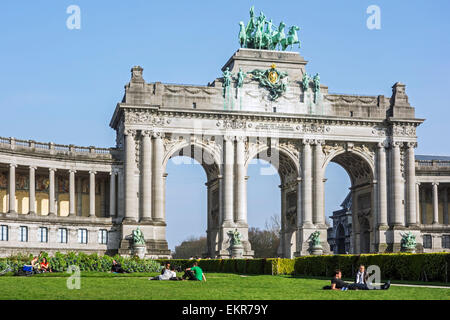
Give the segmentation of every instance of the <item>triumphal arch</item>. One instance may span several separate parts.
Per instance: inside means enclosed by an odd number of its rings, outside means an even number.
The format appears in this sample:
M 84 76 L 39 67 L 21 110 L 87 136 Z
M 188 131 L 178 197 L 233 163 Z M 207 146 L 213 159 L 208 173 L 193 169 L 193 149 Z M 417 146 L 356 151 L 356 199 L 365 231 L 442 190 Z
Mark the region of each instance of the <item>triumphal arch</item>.
M 126 86 L 122 101 L 117 104 L 109 125 L 116 131 L 116 146 L 110 149 L 86 148 L 3 139 L 0 161 L 5 162 L 2 224 L 10 227 L 10 238 L 3 247 L 3 252 L 11 252 L 24 245 L 11 238 L 13 232 L 23 232 L 22 226 L 27 225 L 36 230 L 43 225 L 50 228 L 50 240 L 45 244 L 39 244 L 39 238 L 30 248 L 46 248 L 51 251 L 78 250 L 130 254 L 130 235 L 138 226 L 143 233 L 149 258 L 170 256 L 166 239 L 165 192 L 166 165 L 170 159 L 180 155 L 193 158 L 201 164 L 207 175 L 207 245 L 204 256 L 231 258 L 229 231 L 237 231 L 242 235 L 243 257 L 253 257 L 253 252 L 248 237 L 247 210 L 247 168 L 252 159 L 265 159 L 277 169 L 281 182 L 281 255 L 287 257 L 311 254 L 311 234 L 319 235 L 322 253 L 330 253 L 324 207 L 324 173 L 330 161 L 340 164 L 351 178 L 351 236 L 350 253 L 400 251 L 402 235 L 409 230 L 417 239 L 417 252 L 422 250 L 423 231 L 443 233 L 448 232 L 448 206 L 441 219 L 433 201 L 434 227 L 425 227 L 424 218 L 420 216 L 419 185 L 416 175 L 421 164 L 414 159 L 417 143 L 416 128 L 424 121 L 415 117 L 415 110 L 409 103 L 404 84 L 398 82 L 393 85 L 391 97 L 333 94 L 321 81 L 318 72 L 314 76 L 307 74 L 307 62 L 298 52 L 287 50 L 298 45 L 297 27 L 291 27 L 285 34 L 283 22 L 277 28 L 262 14 L 257 18 L 251 9 L 250 21 L 245 25 L 242 21 L 239 36 L 241 46 L 222 67 L 222 76 L 203 86 L 179 85 L 145 81 L 142 67 L 136 66 L 131 69 L 131 80 Z M 108 230 L 108 242 L 84 243 L 79 228 L 85 228 L 89 234 Z M 448 165 L 444 160 L 439 173 L 428 171 L 420 180 L 432 184 L 435 176 L 449 178 Z M 44 200 L 37 200 L 35 182 L 39 175 L 47 177 L 47 185 L 39 189 Z M 29 183 L 19 198 L 16 193 L 17 179 L 22 174 Z M 70 229 L 65 244 L 60 242 L 60 228 Z

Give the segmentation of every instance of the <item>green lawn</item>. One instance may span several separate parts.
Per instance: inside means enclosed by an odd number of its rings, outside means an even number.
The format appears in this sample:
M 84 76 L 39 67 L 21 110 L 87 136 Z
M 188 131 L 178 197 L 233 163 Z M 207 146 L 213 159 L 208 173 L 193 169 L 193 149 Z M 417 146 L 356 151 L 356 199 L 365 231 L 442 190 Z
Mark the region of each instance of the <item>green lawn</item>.
M 139 273 L 122 275 L 106 273 L 82 273 L 80 290 L 69 290 L 66 286 L 66 282 L 69 275 L 62 273 L 55 273 L 28 277 L 0 276 L 0 299 L 96 299 L 147 299 L 168 300 L 172 299 L 189 300 L 196 299 L 200 300 L 243 299 L 281 299 L 285 300 L 310 299 L 356 299 L 360 300 L 369 299 L 395 300 L 400 299 L 441 299 L 450 300 L 450 289 L 428 288 L 397 287 L 393 286 L 387 291 L 330 291 L 320 289 L 325 285 L 329 284 L 329 280 L 295 278 L 288 276 L 272 276 L 268 275 L 242 276 L 234 274 L 227 274 L 213 273 L 207 274 L 207 282 L 179 281 L 149 281 L 147 277 L 155 275 Z

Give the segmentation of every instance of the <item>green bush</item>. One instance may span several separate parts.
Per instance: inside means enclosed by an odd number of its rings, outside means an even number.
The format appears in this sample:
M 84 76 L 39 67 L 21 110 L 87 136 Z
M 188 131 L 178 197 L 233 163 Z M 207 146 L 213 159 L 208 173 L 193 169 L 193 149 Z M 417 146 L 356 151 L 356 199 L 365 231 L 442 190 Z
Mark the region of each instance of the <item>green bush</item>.
M 49 257 L 47 253 L 43 251 L 40 262 L 44 256 L 47 259 L 52 270 L 56 272 L 65 272 L 70 265 L 75 265 L 79 267 L 81 271 L 88 271 L 107 272 L 111 270 L 113 258 L 121 264 L 123 269 L 129 272 L 157 272 L 161 270 L 161 267 L 159 263 L 153 260 L 142 260 L 136 257 L 129 258 L 125 258 L 118 255 L 114 257 L 106 256 L 108 255 L 99 256 L 95 254 L 88 255 L 84 253 L 79 253 L 71 252 L 64 254 L 56 252 L 54 256 Z M 11 256 L 13 257 L 0 258 L 0 271 L 10 268 L 15 272 L 21 270 L 24 265 L 30 263 L 32 256 Z

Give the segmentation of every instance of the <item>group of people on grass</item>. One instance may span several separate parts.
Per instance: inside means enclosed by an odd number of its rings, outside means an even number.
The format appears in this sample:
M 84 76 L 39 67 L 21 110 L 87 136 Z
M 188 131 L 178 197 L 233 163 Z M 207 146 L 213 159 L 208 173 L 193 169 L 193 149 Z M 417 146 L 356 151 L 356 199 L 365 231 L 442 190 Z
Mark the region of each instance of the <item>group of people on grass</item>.
M 166 263 L 164 267 L 161 272 L 161 274 L 155 277 L 149 278 L 149 280 L 173 280 L 177 281 L 182 280 L 205 281 L 207 281 L 202 269 L 198 266 L 198 262 L 196 260 L 191 268 L 186 268 L 182 277 L 177 277 L 175 269 L 170 263 Z
M 38 256 L 34 256 L 29 265 L 24 265 L 23 270 L 26 271 L 35 273 L 52 272 L 52 270 L 48 261 L 46 257 L 44 257 L 42 251 Z
M 348 283 L 342 280 L 342 274 L 341 270 L 336 270 L 334 276 L 331 281 L 331 286 L 325 286 L 324 289 L 339 290 L 345 291 L 348 290 L 385 290 L 389 289 L 390 285 L 390 281 L 387 282 L 381 285 L 374 285 L 369 283 L 369 276 L 365 269 L 365 265 L 360 265 L 354 283 Z

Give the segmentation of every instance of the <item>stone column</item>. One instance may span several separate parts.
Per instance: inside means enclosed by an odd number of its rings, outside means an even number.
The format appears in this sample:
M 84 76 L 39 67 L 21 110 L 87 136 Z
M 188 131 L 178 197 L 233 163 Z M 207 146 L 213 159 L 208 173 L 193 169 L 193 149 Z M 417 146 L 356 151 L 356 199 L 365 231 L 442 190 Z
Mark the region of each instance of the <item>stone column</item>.
M 153 200 L 153 220 L 164 222 L 164 188 L 163 165 L 164 147 L 162 137 L 162 133 L 156 131 L 153 135 L 153 161 L 152 165 L 153 173 L 152 178 L 153 194 L 152 192 Z
M 432 183 L 433 189 L 433 224 L 439 224 L 438 205 L 438 187 L 439 183 L 435 182 Z
M 36 187 L 35 180 L 35 173 L 36 167 L 30 165 L 29 170 L 29 214 L 31 214 L 35 215 L 36 213 L 36 202 L 35 185 Z
M 16 201 L 15 197 L 16 181 L 16 177 L 15 173 L 17 165 L 15 164 L 10 164 L 9 167 L 9 211 L 7 212 L 14 214 L 16 213 Z
M 75 176 L 76 170 L 72 169 L 70 169 L 69 172 L 69 216 L 74 216 L 76 215 L 75 204 Z
M 448 206 L 448 189 L 446 186 L 443 190 L 444 194 L 443 192 L 443 219 L 444 219 L 443 223 L 447 225 L 448 224 L 449 224 Z
M 405 219 L 402 200 L 402 182 L 401 165 L 401 161 L 400 146 L 403 144 L 400 142 L 394 142 L 391 149 L 392 155 L 392 182 L 393 203 L 393 208 L 394 206 L 393 214 L 394 212 L 392 221 L 394 226 L 404 226 Z
M 56 215 L 55 198 L 55 175 L 56 169 L 54 168 L 49 168 L 49 215 Z
M 302 225 L 311 227 L 312 221 L 312 179 L 311 173 L 312 169 L 311 150 L 310 140 L 303 140 L 302 168 Z
M 110 174 L 110 192 L 109 197 L 110 195 L 109 206 L 109 217 L 115 217 L 116 215 L 116 173 L 115 171 L 111 171 Z
M 324 142 L 316 139 L 314 150 L 314 211 L 313 222 L 317 225 L 324 225 L 325 221 L 324 204 L 324 180 L 322 172 L 322 163 L 323 155 L 322 146 Z
M 379 215 L 379 219 L 378 224 L 381 226 L 385 226 L 388 224 L 387 215 L 387 186 L 386 163 L 386 155 L 385 146 L 383 142 L 378 144 L 378 182 L 377 180 L 379 205 L 378 209 Z
M 235 192 L 236 200 L 236 217 L 235 222 L 241 224 L 247 224 L 245 215 L 247 202 L 246 195 L 246 190 L 245 163 L 245 145 L 244 145 L 246 138 L 244 137 L 237 137 L 236 140 L 236 194 Z
M 142 161 L 142 210 L 142 221 L 150 221 L 152 218 L 152 155 L 151 132 L 149 131 L 144 131 L 142 138 L 142 154 L 143 152 Z
M 223 161 L 223 166 L 224 178 L 223 176 L 224 191 L 223 195 L 224 199 L 224 211 L 223 209 L 224 218 L 223 222 L 230 225 L 233 224 L 233 206 L 233 196 L 234 178 L 234 174 L 233 170 L 234 166 L 234 136 L 224 136 Z
M 418 182 L 416 181 L 416 214 L 416 218 L 417 224 L 418 224 L 422 223 L 420 221 L 420 182 Z
M 90 217 L 94 217 L 96 216 L 95 200 L 95 176 L 96 172 L 92 170 L 90 171 L 89 172 L 90 176 L 89 183 L 89 215 Z
M 407 156 L 406 163 L 407 167 L 405 171 L 406 171 L 406 188 L 407 210 L 407 220 L 408 226 L 413 226 L 417 225 L 416 208 L 416 202 L 415 169 L 415 161 L 414 148 L 416 147 L 416 143 L 407 143 Z
M 125 169 L 124 175 L 125 185 L 125 215 L 124 220 L 133 221 L 137 221 L 137 210 L 136 206 L 137 198 L 137 192 L 135 175 L 136 159 L 135 140 L 134 138 L 136 134 L 136 130 L 126 130 L 124 134 L 125 134 L 125 161 L 124 165 Z

